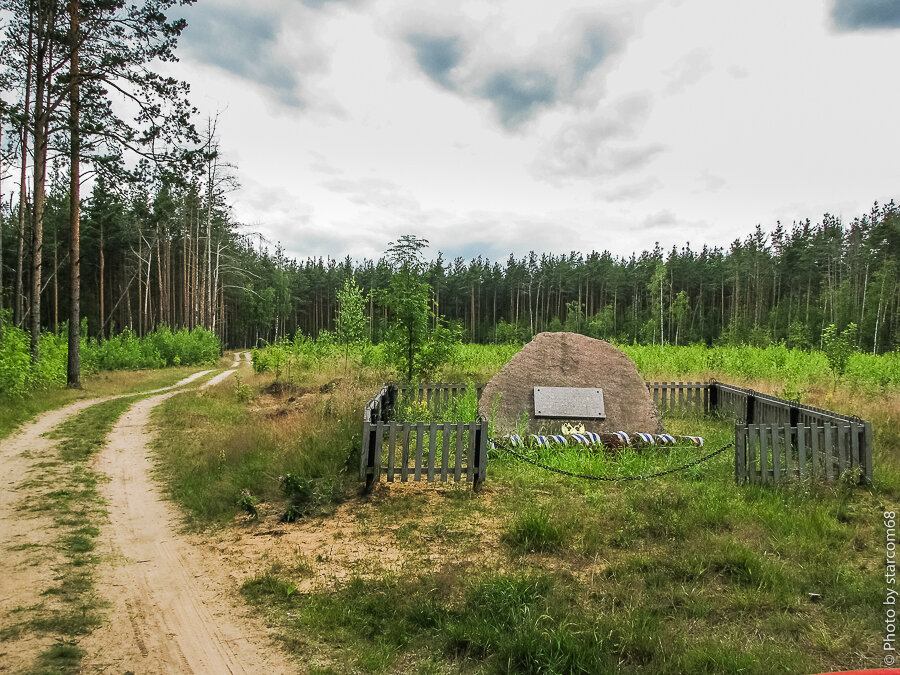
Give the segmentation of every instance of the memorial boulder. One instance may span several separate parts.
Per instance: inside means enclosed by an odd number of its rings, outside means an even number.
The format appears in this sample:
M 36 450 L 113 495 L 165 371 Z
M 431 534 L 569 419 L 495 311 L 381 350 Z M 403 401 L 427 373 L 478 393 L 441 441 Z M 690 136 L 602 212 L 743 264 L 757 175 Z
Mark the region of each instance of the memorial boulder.
M 509 361 L 485 386 L 479 405 L 479 413 L 486 418 L 493 417 L 496 430 L 499 435 L 521 431 L 532 433 L 559 433 L 564 424 L 583 425 L 585 431 L 600 433 L 617 431 L 662 433 L 661 418 L 649 392 L 633 361 L 610 343 L 574 333 L 560 332 L 539 334 Z

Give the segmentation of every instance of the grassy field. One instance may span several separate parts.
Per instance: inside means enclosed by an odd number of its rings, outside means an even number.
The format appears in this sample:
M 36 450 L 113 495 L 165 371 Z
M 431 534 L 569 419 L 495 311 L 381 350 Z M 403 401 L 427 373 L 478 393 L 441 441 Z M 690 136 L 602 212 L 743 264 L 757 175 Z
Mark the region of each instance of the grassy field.
M 874 486 L 793 482 L 776 488 L 734 485 L 732 456 L 727 452 L 691 470 L 650 481 L 603 483 L 555 475 L 495 451 L 490 458 L 487 483 L 477 496 L 461 485 L 380 485 L 373 496 L 362 496 L 355 475 L 363 403 L 378 385 L 378 372 L 348 374 L 324 365 L 277 384 L 265 373 L 205 393 L 176 395 L 157 410 L 157 420 L 167 431 L 157 445 L 161 473 L 192 526 L 224 538 L 238 553 L 245 597 L 279 629 L 285 646 L 309 672 L 692 673 L 786 673 L 880 666 L 883 623 L 884 511 L 896 507 L 900 498 L 900 388 L 892 362 L 874 362 L 880 378 L 834 380 L 816 365 L 739 375 L 740 357 L 716 368 L 666 367 L 666 359 L 694 363 L 698 355 L 670 353 L 634 355 L 645 378 L 736 381 L 766 392 L 800 391 L 805 402 L 855 413 L 873 421 L 876 433 Z M 704 435 L 706 447 L 598 455 L 572 449 L 547 459 L 561 468 L 599 475 L 618 475 L 670 468 L 731 441 L 731 421 L 671 414 L 664 420 L 668 432 Z M 514 351 L 470 346 L 470 356 L 453 364 L 444 379 L 486 380 Z M 281 479 L 290 473 L 300 487 L 289 492 Z M 296 522 L 284 522 L 293 505 L 300 507 Z
M 199 370 L 197 366 L 186 366 L 161 369 L 145 370 L 102 371 L 85 379 L 81 389 L 52 388 L 32 391 L 20 396 L 5 396 L 0 393 L 0 438 L 4 438 L 21 425 L 43 412 L 60 408 L 75 400 L 133 393 L 168 386 Z

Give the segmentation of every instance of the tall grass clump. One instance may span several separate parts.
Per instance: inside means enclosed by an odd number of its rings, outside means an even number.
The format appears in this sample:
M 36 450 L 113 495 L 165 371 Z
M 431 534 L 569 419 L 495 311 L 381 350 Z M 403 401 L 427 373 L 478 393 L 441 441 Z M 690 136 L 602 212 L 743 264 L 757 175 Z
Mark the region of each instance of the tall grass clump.
M 639 370 L 645 377 L 664 376 L 728 376 L 744 380 L 778 380 L 790 387 L 831 381 L 832 372 L 826 353 L 791 348 L 778 344 L 765 347 L 741 346 L 720 346 L 708 347 L 704 345 L 677 346 L 669 345 L 618 345 L 636 364 Z M 843 378 L 846 382 L 867 387 L 900 388 L 900 355 L 896 352 L 876 355 L 853 352 L 848 356 Z
M 272 373 L 277 381 L 301 381 L 310 373 L 334 372 L 358 377 L 363 373 L 375 371 L 382 373 L 382 379 L 392 378 L 385 345 L 373 345 L 365 340 L 341 345 L 335 334 L 323 329 L 315 339 L 298 331 L 292 339 L 285 337 L 273 343 L 252 349 L 252 362 L 256 373 Z
M 338 385 L 329 395 L 316 391 L 301 406 L 296 399 L 303 390 L 295 386 L 278 387 L 275 394 L 265 393 L 273 390 L 271 377 L 256 375 L 241 383 L 254 389 L 255 406 L 263 409 L 254 411 L 235 394 L 235 382 L 226 382 L 198 396 L 188 393 L 175 396 L 158 406 L 153 413 L 168 431 L 156 440 L 160 471 L 166 477 L 171 496 L 182 505 L 191 523 L 199 527 L 225 523 L 245 508 L 247 494 L 252 496 L 261 515 L 279 514 L 287 523 L 327 509 L 342 498 L 355 477 L 349 471 L 357 466 L 361 428 L 360 413 L 367 393 L 351 385 Z

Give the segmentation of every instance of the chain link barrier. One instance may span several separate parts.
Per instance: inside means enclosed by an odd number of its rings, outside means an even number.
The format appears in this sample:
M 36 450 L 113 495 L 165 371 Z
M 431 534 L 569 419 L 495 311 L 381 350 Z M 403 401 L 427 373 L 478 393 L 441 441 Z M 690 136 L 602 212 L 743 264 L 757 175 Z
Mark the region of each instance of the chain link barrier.
M 589 480 L 609 482 L 621 482 L 642 480 L 660 477 L 691 468 L 709 460 L 734 447 L 734 441 L 711 453 L 691 462 L 675 468 L 650 474 L 618 477 L 607 477 L 582 474 L 567 471 L 547 465 L 516 452 L 507 442 L 493 440 L 494 446 L 504 450 L 515 458 L 538 467 L 561 475 Z

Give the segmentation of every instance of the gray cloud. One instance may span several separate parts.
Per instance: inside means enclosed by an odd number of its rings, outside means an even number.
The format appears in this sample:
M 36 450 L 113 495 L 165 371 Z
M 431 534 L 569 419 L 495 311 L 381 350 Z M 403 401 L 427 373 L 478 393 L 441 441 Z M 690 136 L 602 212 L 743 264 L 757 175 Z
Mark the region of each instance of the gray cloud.
M 650 100 L 649 96 L 637 96 L 620 102 L 609 109 L 564 126 L 550 142 L 540 151 L 535 170 L 538 175 L 553 181 L 564 179 L 586 179 L 613 177 L 642 168 L 665 149 L 660 143 L 634 143 L 637 125 L 649 114 Z
M 657 177 L 650 177 L 639 181 L 629 183 L 598 191 L 595 196 L 600 199 L 611 202 L 625 202 L 638 200 L 647 197 L 658 190 L 662 187 L 662 183 Z
M 335 178 L 320 183 L 326 188 L 333 192 L 344 195 L 353 203 L 363 206 L 374 207 L 394 213 L 407 212 L 418 212 L 420 208 L 418 201 L 398 185 L 388 180 L 376 178 Z
M 538 107 L 553 105 L 557 98 L 557 81 L 547 73 L 537 69 L 525 70 L 508 69 L 493 73 L 487 80 L 479 92 L 481 96 L 493 103 L 503 124 L 508 127 L 516 126 L 529 118 Z
M 407 40 L 414 50 L 416 60 L 423 72 L 433 81 L 443 87 L 451 90 L 455 88 L 450 76 L 451 71 L 459 64 L 462 58 L 462 48 L 460 38 L 456 36 L 441 36 L 416 33 L 407 36 Z
M 358 0 L 301 0 L 302 4 L 313 9 L 321 9 L 329 5 L 356 5 Z
M 618 46 L 613 36 L 612 31 L 595 26 L 590 26 L 585 31 L 576 56 L 573 63 L 573 70 L 575 82 L 579 85 L 601 64 L 604 59 L 615 51 Z
M 621 29 L 593 20 L 573 21 L 555 35 L 553 51 L 514 56 L 492 48 L 475 26 L 464 23 L 449 31 L 444 27 L 440 32 L 424 28 L 427 19 L 420 19 L 416 28 L 405 32 L 403 39 L 412 49 L 412 55 L 421 71 L 432 81 L 443 88 L 469 98 L 487 101 L 493 107 L 501 124 L 510 129 L 516 128 L 533 117 L 540 111 L 560 103 L 572 103 L 596 70 L 618 51 L 621 44 Z
M 900 3 L 896 0 L 835 0 L 831 13 L 832 20 L 837 29 L 848 31 L 878 29 L 900 29 Z
M 188 19 L 188 27 L 185 31 L 182 43 L 185 50 L 199 61 L 220 68 L 254 84 L 264 87 L 280 102 L 291 107 L 305 107 L 296 69 L 278 51 L 278 38 L 283 17 L 273 13 L 264 13 L 237 6 L 226 6 L 211 4 L 205 4 L 189 8 L 185 13 Z
M 699 50 L 694 50 L 678 61 L 666 74 L 671 78 L 665 89 L 666 94 L 676 94 L 696 83 L 713 70 L 711 59 L 707 53 Z

